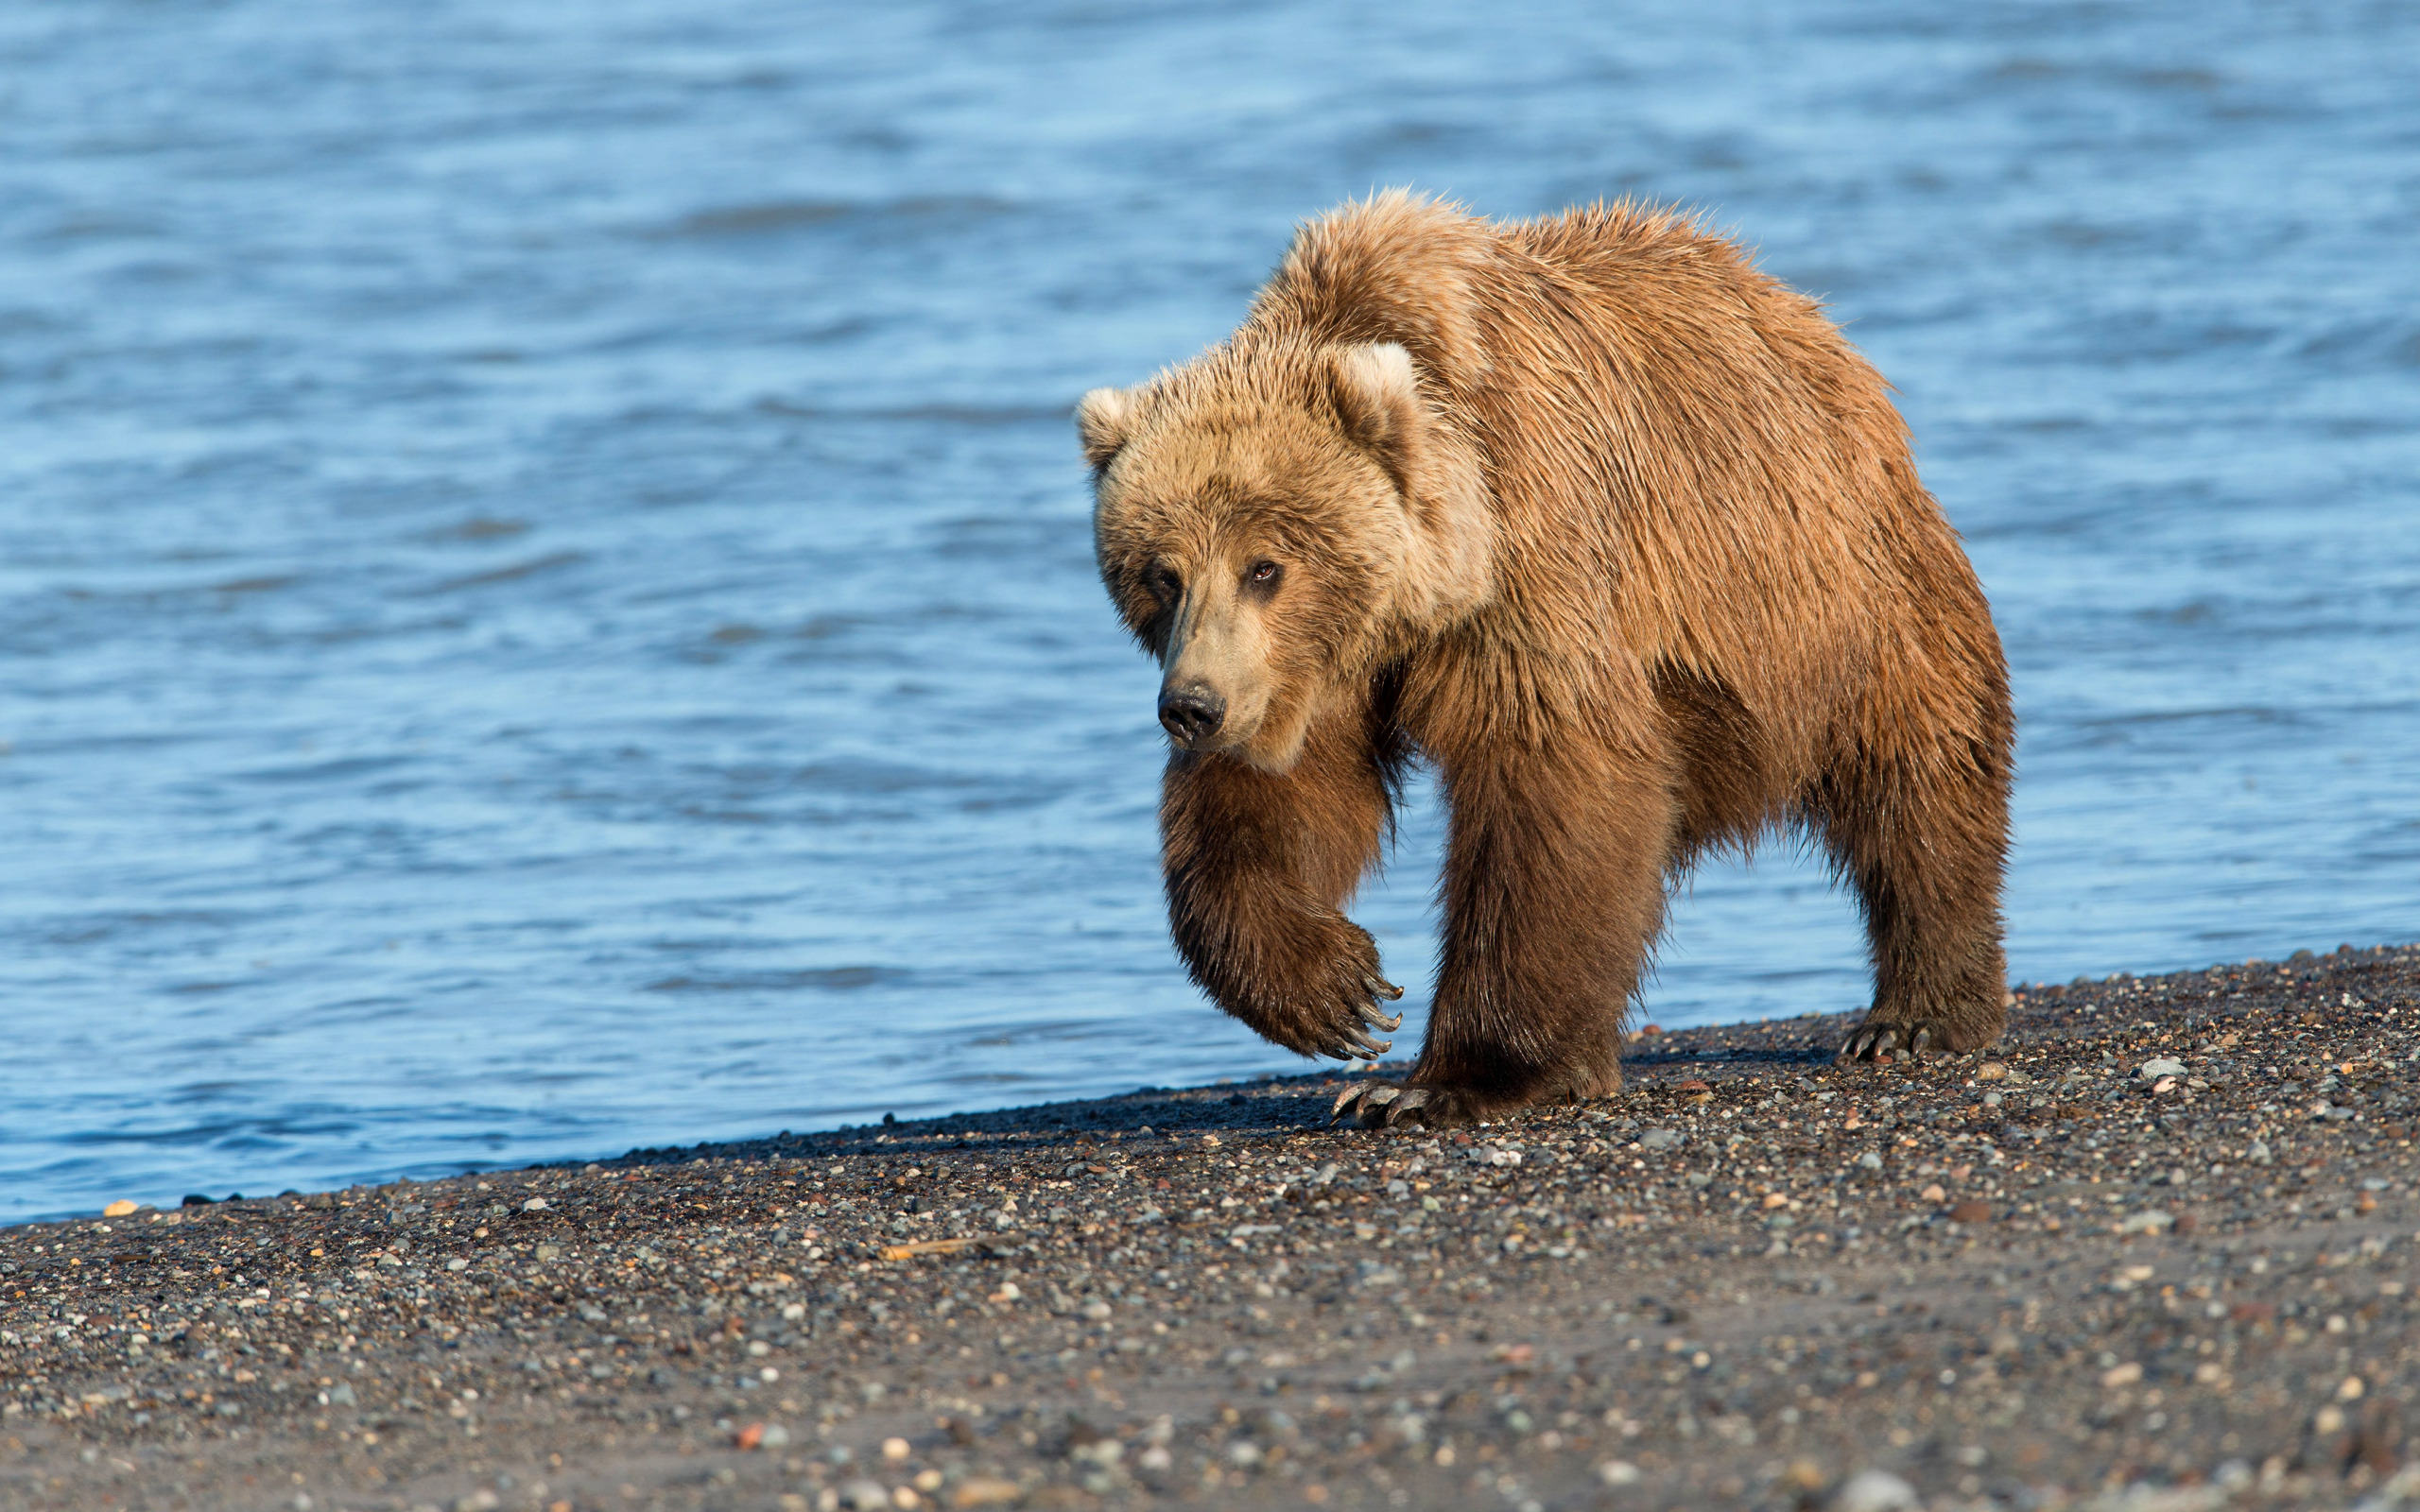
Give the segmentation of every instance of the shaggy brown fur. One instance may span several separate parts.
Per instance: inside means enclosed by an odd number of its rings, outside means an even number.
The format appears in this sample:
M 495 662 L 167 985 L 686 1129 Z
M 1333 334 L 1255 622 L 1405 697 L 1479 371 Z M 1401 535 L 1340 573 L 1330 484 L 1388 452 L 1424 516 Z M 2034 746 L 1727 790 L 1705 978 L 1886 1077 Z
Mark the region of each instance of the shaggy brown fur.
M 1625 204 L 1501 225 L 1395 192 L 1308 224 L 1230 341 L 1135 389 L 1087 394 L 1078 417 L 1096 476 L 1098 560 L 1121 616 L 1166 669 L 1160 710 L 1174 741 L 1161 816 L 1173 936 L 1195 978 L 1223 1008 L 1303 1054 L 1370 1055 L 1388 994 L 1372 940 L 1340 911 L 1379 854 L 1402 765 L 1416 753 L 1436 765 L 1451 809 L 1442 964 L 1425 1048 L 1405 1088 L 1362 1083 L 1360 1116 L 1445 1124 L 1616 1088 L 1623 1016 L 1662 923 L 1668 887 L 1702 852 L 1797 825 L 1823 845 L 1863 905 L 1876 976 L 1875 1002 L 1848 1054 L 1979 1048 L 2001 1030 L 2000 888 L 2014 733 L 2002 656 L 1982 593 L 1951 529 L 1918 478 L 1884 383 L 1811 301 L 1757 272 L 1737 247 L 1681 218 Z

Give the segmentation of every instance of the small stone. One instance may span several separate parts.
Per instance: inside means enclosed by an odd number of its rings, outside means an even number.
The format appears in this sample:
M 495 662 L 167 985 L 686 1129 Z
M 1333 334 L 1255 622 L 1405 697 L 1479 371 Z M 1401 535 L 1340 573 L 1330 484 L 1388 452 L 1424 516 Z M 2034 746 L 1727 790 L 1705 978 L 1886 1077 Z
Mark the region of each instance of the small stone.
M 1596 1469 L 1599 1479 L 1607 1486 L 1624 1486 L 1635 1484 L 1642 1478 L 1640 1469 L 1634 1464 L 1626 1460 L 1613 1459 L 1600 1465 Z
M 1945 1190 L 1935 1182 L 1925 1187 L 1919 1194 L 1921 1200 L 1927 1202 L 1940 1202 L 1945 1198 Z
M 2161 1057 L 2148 1060 L 2141 1065 L 2137 1073 L 2137 1079 L 2147 1083 L 2155 1082 L 2164 1077 L 2183 1077 L 2187 1073 L 2187 1067 L 2181 1062 L 2171 1058 Z
M 1882 1158 L 1877 1152 L 1868 1151 L 1858 1157 L 1858 1164 L 1863 1169 L 1876 1171 L 1882 1169 L 1884 1163 Z
M 1020 1500 L 1024 1493 L 1022 1487 L 1013 1482 L 988 1476 L 975 1476 L 960 1482 L 951 1494 L 950 1503 L 953 1507 L 966 1509 L 1006 1505 Z
M 2105 1371 L 2100 1379 L 2104 1388 L 2114 1389 L 2139 1382 L 2144 1374 L 2139 1363 L 2128 1362 L 2115 1366 Z
M 1952 1221 L 1963 1224 L 1976 1224 L 1988 1222 L 1995 1216 L 1989 1204 L 1979 1200 L 1969 1199 L 1960 1202 L 1951 1209 L 1948 1215 Z
M 1829 1503 L 1829 1512 L 1921 1512 L 1922 1504 L 1912 1487 L 1898 1476 L 1883 1470 L 1868 1469 L 1852 1475 L 1834 1494 Z
M 886 1512 L 892 1504 L 890 1491 L 878 1483 L 869 1479 L 859 1479 L 847 1484 L 839 1489 L 839 1504 L 853 1512 Z
M 534 1246 L 532 1253 L 535 1259 L 542 1262 L 559 1260 L 562 1252 L 558 1245 L 542 1243 Z
M 1676 1131 L 1667 1128 L 1650 1128 L 1640 1136 L 1639 1143 L 1647 1149 L 1666 1149 L 1674 1147 L 1682 1143 L 1682 1135 Z
M 103 1210 L 102 1216 L 112 1218 L 129 1216 L 138 1211 L 138 1205 L 130 1199 L 120 1199 L 111 1203 Z
M 445 1264 L 445 1268 L 450 1272 L 459 1273 L 468 1269 L 470 1264 L 469 1260 L 461 1257 L 449 1258 Z
M 1104 1435 L 1074 1446 L 1068 1452 L 1068 1458 L 1097 1465 L 1105 1469 L 1118 1463 L 1123 1453 L 1123 1445 L 1115 1438 Z
M 2343 1401 L 2351 1401 L 2360 1399 L 2365 1392 L 2365 1383 L 2360 1376 L 2348 1376 L 2338 1388 L 2337 1399 Z
M 881 1453 L 886 1460 L 896 1462 L 908 1460 L 913 1450 L 906 1438 L 893 1436 L 884 1440 L 881 1446 Z
M 1977 1074 L 1979 1080 L 1987 1082 L 2005 1079 L 2007 1075 L 2007 1068 L 2004 1063 L 1994 1061 L 1985 1061 L 1979 1067 Z

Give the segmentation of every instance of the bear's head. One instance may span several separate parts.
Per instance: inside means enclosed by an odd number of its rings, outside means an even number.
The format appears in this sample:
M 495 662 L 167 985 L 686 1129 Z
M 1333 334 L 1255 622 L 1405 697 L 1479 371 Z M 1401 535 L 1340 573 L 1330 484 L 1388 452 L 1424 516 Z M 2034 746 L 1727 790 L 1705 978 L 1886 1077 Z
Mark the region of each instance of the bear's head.
M 1230 344 L 1132 389 L 1094 389 L 1077 407 L 1082 445 L 1095 472 L 1097 556 L 1106 588 L 1126 625 L 1163 668 L 1159 718 L 1180 749 L 1224 751 L 1271 772 L 1290 769 L 1316 717 L 1347 698 L 1415 637 L 1466 613 L 1488 594 L 1489 516 L 1475 451 L 1426 398 L 1410 354 L 1397 343 L 1338 345 L 1286 340 L 1243 350 Z

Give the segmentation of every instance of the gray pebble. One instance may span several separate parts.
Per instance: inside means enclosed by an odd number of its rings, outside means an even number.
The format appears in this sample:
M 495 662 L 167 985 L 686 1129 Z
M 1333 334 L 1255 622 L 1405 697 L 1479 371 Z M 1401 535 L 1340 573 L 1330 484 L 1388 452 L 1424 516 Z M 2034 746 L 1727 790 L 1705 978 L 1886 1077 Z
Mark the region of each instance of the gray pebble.
M 1922 1504 L 1912 1487 L 1904 1479 L 1886 1471 L 1869 1469 L 1855 1473 L 1838 1488 L 1829 1503 L 1829 1512 L 1922 1512 Z

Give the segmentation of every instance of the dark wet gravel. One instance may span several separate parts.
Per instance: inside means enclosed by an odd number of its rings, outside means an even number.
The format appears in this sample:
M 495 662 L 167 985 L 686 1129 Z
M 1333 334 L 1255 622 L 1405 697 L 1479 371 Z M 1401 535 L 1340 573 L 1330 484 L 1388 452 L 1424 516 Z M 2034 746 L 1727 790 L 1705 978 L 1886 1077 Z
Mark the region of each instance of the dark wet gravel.
M 525 1171 L 0 1230 L 0 1505 L 13 1507 L 538 1508 L 954 1506 L 2024 1507 L 2420 1506 L 2420 1470 L 2403 1470 L 2415 1359 L 2420 946 L 2023 991 L 1992 1056 L 1877 1069 L 1829 1064 L 1845 1022 L 1814 1018 L 1642 1038 L 1622 1097 L 1446 1136 L 1324 1127 L 1335 1076 L 1172 1091 Z M 886 1259 L 885 1247 L 955 1239 L 955 1252 Z

